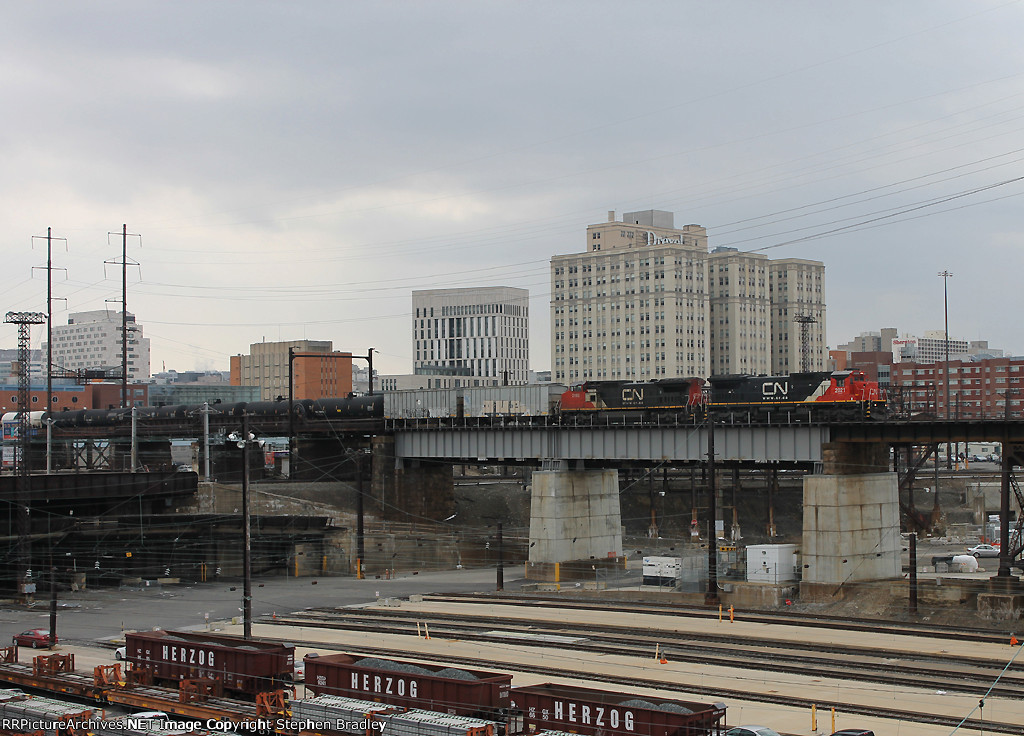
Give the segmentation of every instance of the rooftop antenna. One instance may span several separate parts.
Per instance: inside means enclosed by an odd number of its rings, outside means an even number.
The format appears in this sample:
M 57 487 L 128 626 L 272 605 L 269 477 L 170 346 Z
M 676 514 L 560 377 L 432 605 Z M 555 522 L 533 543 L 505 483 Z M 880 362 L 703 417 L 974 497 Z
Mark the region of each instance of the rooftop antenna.
M 809 372 L 811 368 L 810 325 L 817 323 L 817 319 L 810 315 L 799 315 L 794 318 L 796 322 L 800 324 L 800 336 L 801 342 L 800 346 L 801 360 L 801 372 Z

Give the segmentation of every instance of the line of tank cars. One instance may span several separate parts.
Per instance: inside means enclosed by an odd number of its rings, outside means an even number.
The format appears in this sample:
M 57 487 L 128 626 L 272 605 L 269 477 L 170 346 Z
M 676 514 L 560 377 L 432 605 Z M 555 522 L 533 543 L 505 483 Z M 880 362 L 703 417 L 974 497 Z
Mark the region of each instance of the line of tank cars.
M 208 409 L 211 427 L 236 426 L 244 413 L 251 418 L 292 422 L 297 431 L 339 423 L 379 420 L 398 422 L 426 419 L 522 420 L 549 424 L 601 420 L 614 421 L 701 421 L 708 413 L 745 421 L 853 421 L 886 417 L 886 395 L 879 385 L 860 371 L 819 371 L 777 376 L 734 375 L 705 378 L 671 378 L 641 382 L 621 381 L 590 381 L 574 386 L 553 384 L 391 391 L 381 394 L 289 402 L 285 400 L 227 404 L 144 407 L 135 409 L 135 421 L 144 424 L 197 424 Z M 54 413 L 54 428 L 65 429 L 126 425 L 132 421 L 132 409 L 87 409 Z M 16 437 L 17 412 L 3 415 L 4 439 Z M 30 412 L 30 424 L 37 428 L 44 426 L 43 412 Z

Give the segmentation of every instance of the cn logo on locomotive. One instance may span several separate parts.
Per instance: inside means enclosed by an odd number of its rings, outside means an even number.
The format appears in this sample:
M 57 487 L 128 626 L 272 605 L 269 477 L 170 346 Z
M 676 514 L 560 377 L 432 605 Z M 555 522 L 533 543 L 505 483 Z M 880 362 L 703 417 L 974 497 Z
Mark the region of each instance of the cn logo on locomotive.
M 770 396 L 788 396 L 789 390 L 789 382 L 776 382 L 766 382 L 762 383 L 762 395 L 767 397 Z
M 624 388 L 622 391 L 622 399 L 623 403 L 643 403 L 644 399 L 644 390 L 641 388 Z

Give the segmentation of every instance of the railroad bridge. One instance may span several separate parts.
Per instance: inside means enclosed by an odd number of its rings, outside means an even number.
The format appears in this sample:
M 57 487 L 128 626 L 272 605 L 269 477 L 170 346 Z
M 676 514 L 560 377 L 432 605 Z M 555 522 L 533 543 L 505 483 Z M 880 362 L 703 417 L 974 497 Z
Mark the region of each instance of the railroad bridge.
M 715 416 L 712 422 L 627 423 L 579 419 L 576 423 L 528 420 L 512 417 L 492 419 L 429 419 L 324 423 L 298 432 L 292 439 L 291 474 L 300 478 L 312 468 L 322 469 L 327 461 L 369 481 L 367 492 L 409 510 L 422 511 L 451 491 L 452 465 L 522 465 L 534 467 L 529 559 L 534 573 L 543 578 L 553 566 L 577 563 L 588 569 L 599 561 L 611 564 L 622 556 L 618 469 L 625 466 L 686 466 L 799 468 L 811 472 L 804 480 L 804 582 L 809 585 L 832 585 L 840 581 L 889 579 L 901 576 L 899 482 L 889 450 L 921 445 L 935 449 L 942 443 L 990 441 L 1003 442 L 1002 549 L 1011 551 L 1000 565 L 1000 576 L 1009 579 L 1009 565 L 1020 551 L 1019 538 L 1010 544 L 1011 487 L 1016 493 L 1018 507 L 1024 505 L 1011 472 L 1014 465 L 1024 464 L 1024 420 L 894 421 L 756 424 L 734 415 Z M 241 454 L 225 437 L 226 427 L 217 428 L 213 442 L 199 435 L 194 425 L 168 427 L 148 426 L 131 433 L 124 427 L 56 433 L 54 441 L 65 449 L 61 457 L 88 468 L 92 457 L 105 455 L 109 468 L 133 453 L 160 466 L 170 437 L 196 437 L 222 478 L 241 473 Z M 253 432 L 265 437 L 289 432 L 288 421 L 277 420 L 252 425 Z M 906 475 L 911 480 L 923 459 L 920 455 Z

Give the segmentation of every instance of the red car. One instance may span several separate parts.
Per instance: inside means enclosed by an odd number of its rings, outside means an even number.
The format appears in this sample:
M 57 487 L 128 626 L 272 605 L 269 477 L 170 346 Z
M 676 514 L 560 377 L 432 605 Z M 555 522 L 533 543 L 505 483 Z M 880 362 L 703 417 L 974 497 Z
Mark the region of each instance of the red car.
M 23 632 L 12 637 L 12 644 L 19 646 L 30 646 L 34 648 L 48 647 L 51 645 L 50 638 L 50 633 L 48 629 L 32 629 Z M 53 645 L 57 643 L 57 637 L 54 637 Z

